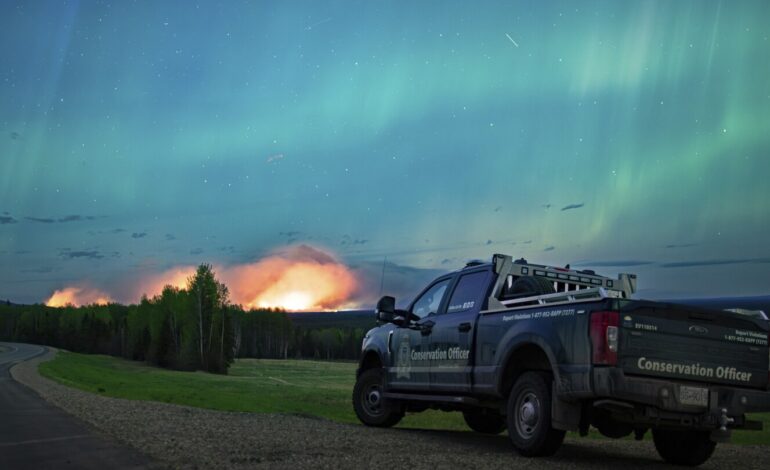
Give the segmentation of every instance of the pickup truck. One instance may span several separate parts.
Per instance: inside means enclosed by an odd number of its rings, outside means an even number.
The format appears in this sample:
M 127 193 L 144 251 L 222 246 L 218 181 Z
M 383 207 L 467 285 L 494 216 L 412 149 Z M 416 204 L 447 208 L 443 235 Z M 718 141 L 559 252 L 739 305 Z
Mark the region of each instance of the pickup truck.
M 764 312 L 733 312 L 630 299 L 636 288 L 636 275 L 622 274 L 616 279 L 596 275 L 593 271 L 535 265 L 504 255 L 494 255 L 491 263 L 472 262 L 460 270 L 439 277 L 424 289 L 406 310 L 396 309 L 394 297 L 384 296 L 374 312 L 380 325 L 365 334 L 352 399 L 356 415 L 366 425 L 384 427 L 396 425 L 405 413 L 434 409 L 461 412 L 471 430 L 495 435 L 506 430 L 513 445 L 523 456 L 546 456 L 558 451 L 567 430 L 586 435 L 591 425 L 607 437 L 618 438 L 633 434 L 639 440 L 649 431 L 659 455 L 669 463 L 696 466 L 710 458 L 717 443 L 729 440 L 732 429 L 761 429 L 763 423 L 746 419 L 746 413 L 770 411 L 770 351 L 767 344 L 770 326 Z

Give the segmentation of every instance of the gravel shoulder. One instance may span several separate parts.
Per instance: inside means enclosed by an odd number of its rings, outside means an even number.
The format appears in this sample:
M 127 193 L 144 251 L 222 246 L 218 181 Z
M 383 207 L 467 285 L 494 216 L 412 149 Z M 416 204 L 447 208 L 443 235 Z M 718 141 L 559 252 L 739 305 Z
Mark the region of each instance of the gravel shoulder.
M 126 400 L 100 396 L 61 385 L 39 375 L 37 369 L 38 363 L 52 359 L 57 352 L 53 349 L 45 355 L 15 366 L 11 371 L 13 378 L 34 390 L 48 401 L 93 426 L 100 431 L 132 446 L 170 468 L 355 468 L 381 466 L 434 469 L 438 467 L 503 468 L 518 467 L 539 468 L 648 468 L 663 465 L 650 442 L 598 440 L 567 438 L 562 448 L 553 458 L 531 460 L 517 456 L 505 436 L 488 437 L 466 432 L 393 429 L 377 429 L 337 423 L 315 418 L 289 415 L 224 412 L 153 402 Z M 713 458 L 699 468 L 766 468 L 770 446 L 743 446 L 719 444 Z

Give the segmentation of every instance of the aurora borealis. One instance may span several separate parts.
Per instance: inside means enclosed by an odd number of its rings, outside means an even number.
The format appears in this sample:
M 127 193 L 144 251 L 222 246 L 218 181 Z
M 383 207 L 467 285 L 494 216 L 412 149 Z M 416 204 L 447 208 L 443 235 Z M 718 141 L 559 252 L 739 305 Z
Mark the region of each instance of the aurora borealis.
M 226 266 L 252 262 L 283 248 L 305 243 L 332 253 L 343 263 L 371 274 L 379 295 L 379 270 L 386 257 L 393 276 L 419 281 L 499 251 L 536 262 L 592 267 L 603 273 L 638 272 L 641 297 L 767 294 L 770 275 L 770 2 L 613 2 L 185 2 L 5 1 L 0 23 L 0 239 L 0 299 L 38 303 L 65 286 L 85 282 L 128 302 L 125 285 L 178 266 L 206 262 Z

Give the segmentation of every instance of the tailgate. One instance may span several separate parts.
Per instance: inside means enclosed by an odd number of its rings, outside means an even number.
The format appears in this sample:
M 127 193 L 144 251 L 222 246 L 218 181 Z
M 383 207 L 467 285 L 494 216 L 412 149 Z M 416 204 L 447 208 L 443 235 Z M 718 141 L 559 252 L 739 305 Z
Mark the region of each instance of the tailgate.
M 766 321 L 754 320 L 734 313 L 699 309 L 680 305 L 649 302 L 632 302 L 628 307 L 620 311 L 621 328 L 619 353 L 619 363 L 626 374 L 653 376 L 764 389 L 768 384 L 768 326 Z

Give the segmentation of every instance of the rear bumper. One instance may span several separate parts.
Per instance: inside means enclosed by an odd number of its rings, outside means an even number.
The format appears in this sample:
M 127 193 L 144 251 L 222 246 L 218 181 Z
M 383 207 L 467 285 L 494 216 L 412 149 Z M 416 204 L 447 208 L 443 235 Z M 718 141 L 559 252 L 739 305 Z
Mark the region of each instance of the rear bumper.
M 640 420 L 655 424 L 692 427 L 713 430 L 721 427 L 736 428 L 753 427 L 744 417 L 745 413 L 770 411 L 770 391 L 715 385 L 682 382 L 627 375 L 619 368 L 611 367 L 595 367 L 592 373 L 593 389 L 596 397 L 609 399 L 604 403 L 615 412 L 623 414 L 624 405 L 630 405 L 626 410 L 627 415 L 632 413 L 634 422 Z M 680 401 L 680 385 L 696 386 L 710 389 L 708 405 L 704 406 L 683 405 Z M 733 422 L 726 424 L 724 417 L 732 418 Z M 612 401 L 619 401 L 614 407 Z

